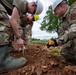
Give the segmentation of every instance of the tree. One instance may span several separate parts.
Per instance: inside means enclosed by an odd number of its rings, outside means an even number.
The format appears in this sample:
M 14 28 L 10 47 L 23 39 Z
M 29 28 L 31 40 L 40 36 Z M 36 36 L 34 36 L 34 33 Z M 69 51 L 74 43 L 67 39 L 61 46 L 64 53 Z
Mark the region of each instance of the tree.
M 47 13 L 46 11 L 46 16 L 44 17 L 42 22 L 41 25 L 40 29 L 43 30 L 47 31 L 48 32 L 57 32 L 58 33 L 60 26 L 60 19 L 55 16 L 55 14 L 53 14 L 51 6 L 49 6 Z M 68 2 L 69 5 L 73 4 L 72 3 L 76 1 L 76 0 L 67 0 Z M 66 1 L 66 0 L 65 0 L 65 1 Z
M 52 8 L 50 5 L 49 8 L 47 12 L 45 13 L 48 14 L 44 17 L 42 22 L 41 25 L 40 29 L 43 30 L 47 31 L 48 32 L 57 32 L 58 33 L 60 25 L 59 27 L 60 23 L 59 17 L 58 19 L 54 13 L 53 15 Z
M 76 1 L 76 0 L 69 0 L 68 3 L 70 5 Z

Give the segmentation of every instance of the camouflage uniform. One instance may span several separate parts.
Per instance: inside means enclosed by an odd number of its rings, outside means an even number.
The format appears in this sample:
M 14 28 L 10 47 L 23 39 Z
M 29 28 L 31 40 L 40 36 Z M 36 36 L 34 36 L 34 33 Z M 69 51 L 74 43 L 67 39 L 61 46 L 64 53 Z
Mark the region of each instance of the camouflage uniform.
M 7 14 L 7 13 L 4 7 L 0 4 L 0 45 L 8 44 L 9 43 L 8 39 L 9 40 L 10 31 L 9 33 L 10 30 L 9 27 L 10 29 L 10 25 L 9 20 Z
M 75 4 L 74 2 L 70 8 L 69 7 L 67 11 L 63 17 L 63 21 L 62 21 L 60 30 L 58 39 L 56 40 L 59 45 L 64 44 L 61 50 L 61 55 L 65 58 L 67 59 L 76 61 L 76 1 Z
M 22 16 L 19 20 L 18 22 L 20 26 L 19 25 L 19 30 L 21 34 L 22 39 L 24 39 L 26 45 L 27 44 L 31 42 L 32 30 L 33 22 L 31 22 L 27 19 L 27 15 L 24 16 Z
M 12 28 L 10 24 L 9 19 L 7 14 L 11 15 L 12 14 L 13 6 L 15 5 L 18 9 L 19 14 L 27 13 L 26 12 L 27 9 L 26 8 L 27 5 L 26 2 L 27 4 L 26 0 L 0 0 L 0 74 L 3 73 L 7 72 L 11 70 L 17 69 L 22 67 L 26 64 L 27 60 L 26 59 L 22 57 L 23 58 L 15 58 L 11 55 L 10 55 L 9 51 L 11 50 L 8 48 L 12 47 L 11 43 L 10 42 L 12 41 L 9 40 L 11 32 L 12 32 Z
M 27 10 L 27 7 L 26 9 L 27 5 L 27 1 L 25 0 L 0 0 L 0 45 L 10 44 L 8 43 L 11 42 L 10 38 L 11 38 L 13 34 L 11 33 L 13 33 L 11 27 L 10 26 L 9 19 L 7 14 L 11 15 L 12 14 L 13 6 L 15 5 L 18 9 L 19 14 L 22 13 L 22 14 L 26 14 Z M 21 6 L 22 6 L 22 7 L 21 8 Z M 26 5 L 26 6 L 25 6 L 25 5 Z

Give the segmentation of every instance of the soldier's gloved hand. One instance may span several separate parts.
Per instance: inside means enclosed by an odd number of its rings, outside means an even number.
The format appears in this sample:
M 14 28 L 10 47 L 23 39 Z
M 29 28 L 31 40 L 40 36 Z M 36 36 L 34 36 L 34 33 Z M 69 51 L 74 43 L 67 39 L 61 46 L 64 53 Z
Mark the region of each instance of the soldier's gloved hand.
M 19 47 L 23 47 L 24 45 L 24 40 L 20 38 L 17 39 L 17 45 L 18 43 Z
M 48 44 L 46 45 L 48 48 L 52 46 L 58 46 L 58 45 L 56 41 L 57 40 L 52 39 L 54 40 L 49 39 L 51 40 L 48 40 Z

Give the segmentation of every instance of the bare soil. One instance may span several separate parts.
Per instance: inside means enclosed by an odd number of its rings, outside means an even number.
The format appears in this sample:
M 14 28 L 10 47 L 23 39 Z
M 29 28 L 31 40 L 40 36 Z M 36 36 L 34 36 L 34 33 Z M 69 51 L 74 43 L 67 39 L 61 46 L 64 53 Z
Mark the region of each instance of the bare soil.
M 45 45 L 41 44 L 29 44 L 26 46 L 27 50 L 25 52 L 25 56 L 24 56 L 27 60 L 27 62 L 25 66 L 19 69 L 14 70 L 7 72 L 9 73 L 1 74 L 2 75 L 76 75 L 76 66 L 71 64 L 71 63 L 65 61 L 60 55 L 51 53 L 50 49 L 48 49 Z M 22 51 L 18 51 L 20 52 L 10 52 L 16 57 L 23 57 Z M 60 48 L 59 46 L 58 48 Z

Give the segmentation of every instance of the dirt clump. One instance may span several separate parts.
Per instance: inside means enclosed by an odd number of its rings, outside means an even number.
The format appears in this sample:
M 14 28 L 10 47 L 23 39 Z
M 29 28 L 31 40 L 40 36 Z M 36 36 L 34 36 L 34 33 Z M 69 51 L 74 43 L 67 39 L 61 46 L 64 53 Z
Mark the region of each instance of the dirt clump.
M 22 68 L 11 71 L 7 72 L 9 73 L 1 74 L 2 75 L 76 75 L 76 67 L 72 68 L 72 64 L 68 62 L 65 61 L 60 55 L 56 55 L 52 54 L 48 48 L 46 48 L 46 46 L 42 44 L 29 44 L 26 46 L 27 50 L 25 52 L 25 56 L 24 56 L 27 60 L 27 64 Z M 10 52 L 16 57 L 22 57 L 23 56 L 22 51 L 18 52 Z M 69 72 L 70 70 L 70 74 Z

